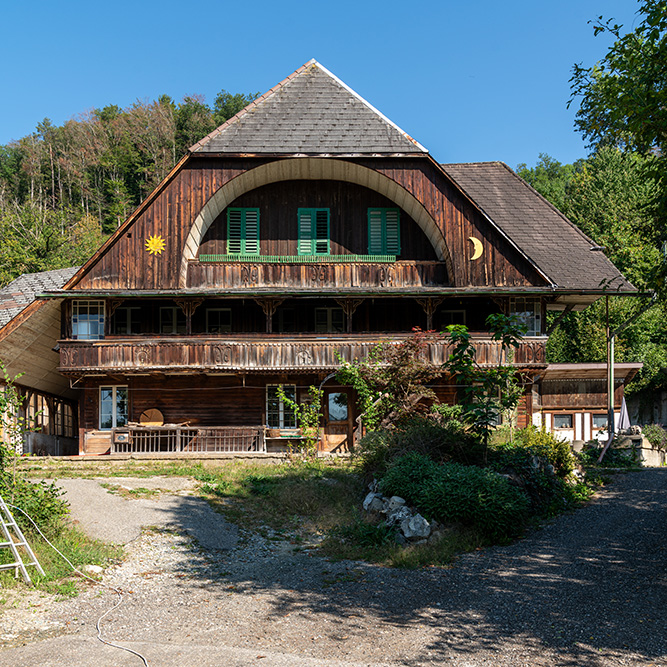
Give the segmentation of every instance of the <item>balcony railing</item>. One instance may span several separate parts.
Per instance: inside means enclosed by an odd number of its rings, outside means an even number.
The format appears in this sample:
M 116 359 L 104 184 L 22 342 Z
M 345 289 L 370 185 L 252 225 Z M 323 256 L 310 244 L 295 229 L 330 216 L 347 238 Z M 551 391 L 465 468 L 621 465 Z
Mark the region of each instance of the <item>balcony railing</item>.
M 304 372 L 329 371 L 339 367 L 341 359 L 348 361 L 367 358 L 380 342 L 399 342 L 406 337 L 374 334 L 289 335 L 274 334 L 250 336 L 221 336 L 216 338 L 166 337 L 103 340 L 95 341 L 60 341 L 60 371 L 68 374 L 81 375 L 91 373 L 201 372 L 216 373 L 245 372 L 274 372 L 285 371 Z M 519 367 L 540 367 L 545 365 L 545 338 L 530 338 L 523 341 L 510 360 L 506 359 L 500 343 L 487 336 L 474 337 L 477 362 L 484 367 L 510 362 Z M 445 340 L 429 343 L 424 357 L 433 365 L 442 365 L 449 357 L 454 348 Z
M 188 266 L 187 288 L 209 288 L 213 286 L 223 286 L 227 290 L 250 288 L 328 289 L 333 288 L 409 288 L 443 286 L 449 284 L 444 262 L 432 261 L 386 261 L 391 258 L 376 256 L 332 256 L 325 259 L 318 257 L 287 257 L 219 256 L 219 261 L 191 261 Z

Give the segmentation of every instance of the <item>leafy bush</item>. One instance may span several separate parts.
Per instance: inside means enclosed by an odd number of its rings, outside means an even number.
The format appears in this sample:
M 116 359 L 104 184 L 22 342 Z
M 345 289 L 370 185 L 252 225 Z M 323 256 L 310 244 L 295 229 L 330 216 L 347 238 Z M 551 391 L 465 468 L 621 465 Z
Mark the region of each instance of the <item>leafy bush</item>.
M 596 440 L 588 441 L 578 456 L 579 460 L 583 466 L 610 468 L 634 468 L 641 465 L 636 456 L 636 452 L 631 449 L 617 449 L 611 446 L 606 453 L 603 460 L 600 464 L 598 460 L 604 446 Z
M 576 460 L 568 442 L 534 426 L 528 426 L 527 428 L 516 430 L 514 436 L 514 442 L 497 445 L 497 451 L 504 452 L 526 449 L 535 455 L 543 457 L 552 465 L 556 474 L 562 479 L 566 478 L 574 471 Z
M 456 417 L 456 412 L 451 409 L 440 411 L 446 414 L 435 414 L 429 417 L 416 417 L 396 429 L 370 432 L 361 441 L 356 453 L 365 474 L 370 477 L 380 474 L 387 470 L 393 461 L 411 452 L 421 453 L 437 462 L 445 462 L 452 461 L 470 465 L 482 463 L 484 458 L 484 448 L 480 438 L 469 432 Z
M 388 470 L 380 482 L 380 489 L 386 495 L 398 495 L 417 507 L 427 518 L 473 526 L 486 538 L 493 541 L 504 540 L 516 535 L 526 523 L 530 503 L 526 495 L 519 489 L 511 485 L 507 479 L 492 470 L 453 462 L 437 464 L 423 454 L 412 453 L 398 459 Z
M 659 424 L 653 424 L 647 425 L 642 427 L 642 433 L 649 441 L 654 448 L 664 451 L 667 451 L 667 431 Z

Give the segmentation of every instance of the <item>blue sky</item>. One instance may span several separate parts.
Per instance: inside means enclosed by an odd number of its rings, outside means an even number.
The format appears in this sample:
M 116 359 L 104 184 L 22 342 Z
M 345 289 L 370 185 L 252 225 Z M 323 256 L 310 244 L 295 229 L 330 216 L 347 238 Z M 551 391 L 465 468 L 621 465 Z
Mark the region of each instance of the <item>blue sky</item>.
M 513 167 L 522 162 L 533 165 L 542 151 L 565 163 L 587 155 L 584 140 L 573 129 L 574 109 L 566 109 L 572 64 L 592 64 L 604 56 L 612 40 L 605 36 L 594 37 L 588 21 L 603 15 L 631 28 L 636 22 L 637 0 L 504 0 L 457 0 L 297 2 L 255 0 L 251 2 L 120 0 L 104 3 L 77 0 L 2 2 L 0 18 L 3 28 L 0 44 L 0 145 L 29 134 L 45 116 L 57 125 L 87 110 L 113 104 L 123 107 L 167 93 L 178 101 L 188 94 L 202 94 L 210 104 L 222 88 L 232 92 L 264 92 L 313 57 L 425 146 L 440 162 L 503 161 Z

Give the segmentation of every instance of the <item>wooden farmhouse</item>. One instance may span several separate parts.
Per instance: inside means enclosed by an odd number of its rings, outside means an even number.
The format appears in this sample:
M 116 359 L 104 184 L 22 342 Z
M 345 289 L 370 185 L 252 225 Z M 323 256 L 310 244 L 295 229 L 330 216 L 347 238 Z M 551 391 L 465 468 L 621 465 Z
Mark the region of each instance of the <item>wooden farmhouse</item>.
M 479 362 L 496 365 L 502 350 L 484 328 L 488 313 L 519 314 L 529 330 L 511 362 L 528 379 L 518 417 L 521 426 L 541 415 L 539 382 L 545 371 L 546 311 L 582 310 L 603 295 L 636 292 L 589 238 L 502 163 L 441 164 L 423 147 L 317 62 L 310 61 L 195 145 L 147 199 L 85 265 L 73 272 L 49 272 L 52 282 L 26 288 L 33 296 L 14 313 L 15 283 L 0 292 L 0 312 L 10 313 L 0 331 L 0 357 L 33 401 L 41 402 L 45 433 L 78 442 L 78 453 L 139 452 L 276 451 L 299 438 L 294 416 L 277 395 L 278 385 L 300 402 L 312 384 L 325 390 L 321 451 L 349 450 L 359 432 L 353 390 L 336 383 L 333 373 L 343 360 L 362 358 L 380 342 L 403 340 L 415 327 L 430 330 L 461 322 L 473 332 Z M 442 400 L 456 401 L 455 385 L 444 375 L 435 388 Z M 446 342 L 429 346 L 430 361 L 441 364 L 450 354 Z

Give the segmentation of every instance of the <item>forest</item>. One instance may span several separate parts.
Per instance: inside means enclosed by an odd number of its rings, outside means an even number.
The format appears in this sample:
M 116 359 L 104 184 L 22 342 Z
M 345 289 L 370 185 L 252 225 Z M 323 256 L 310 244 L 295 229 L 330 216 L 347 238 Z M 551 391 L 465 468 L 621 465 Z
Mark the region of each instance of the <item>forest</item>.
M 573 65 L 570 104 L 576 106 L 575 127 L 589 143 L 590 155 L 572 164 L 562 164 L 544 153 L 533 167 L 522 164 L 515 169 L 523 178 L 601 246 L 619 269 L 647 296 L 634 299 L 609 298 L 609 324 L 612 330 L 636 317 L 617 337 L 616 361 L 642 361 L 645 366 L 627 392 L 649 395 L 667 388 L 667 366 L 665 260 L 667 209 L 667 48 L 667 0 L 648 0 L 639 3 L 638 18 L 630 33 L 601 17 L 593 26 L 594 34 L 613 34 L 614 42 L 603 59 L 591 66 Z M 186 97 L 178 104 L 166 94 L 151 102 L 137 102 L 124 110 L 114 105 L 90 111 L 57 127 L 45 118 L 31 134 L 0 148 L 0 287 L 21 274 L 82 264 L 164 177 L 193 144 L 252 101 L 258 94 L 232 94 L 222 89 L 210 107 L 201 96 Z M 607 301 L 603 298 L 582 313 L 568 313 L 551 335 L 548 347 L 549 362 L 593 362 L 606 360 Z

